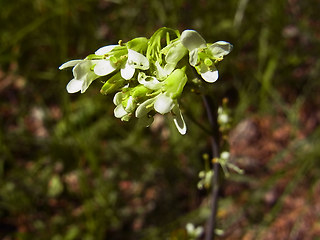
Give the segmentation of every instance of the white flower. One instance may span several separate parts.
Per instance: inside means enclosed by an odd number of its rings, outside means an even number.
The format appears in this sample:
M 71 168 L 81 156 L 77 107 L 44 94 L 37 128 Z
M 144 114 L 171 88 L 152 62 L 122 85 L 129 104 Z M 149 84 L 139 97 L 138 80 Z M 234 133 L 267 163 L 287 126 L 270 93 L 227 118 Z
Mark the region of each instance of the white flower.
M 222 60 L 225 55 L 229 54 L 232 49 L 232 45 L 230 43 L 223 41 L 219 41 L 210 45 L 206 44 L 206 41 L 202 38 L 200 34 L 193 30 L 184 30 L 181 35 L 181 42 L 189 51 L 189 61 L 190 65 L 194 66 L 198 72 L 204 80 L 211 83 L 216 81 L 218 78 L 218 72 L 214 64 L 211 59 L 217 62 Z
M 114 116 L 117 118 L 121 118 L 122 121 L 126 121 L 130 119 L 133 111 L 135 111 L 137 105 L 133 97 L 131 96 L 127 96 L 123 93 L 121 92 L 117 92 L 119 93 L 116 93 L 113 99 L 113 103 L 117 106 L 116 107 L 114 110 Z M 123 102 L 125 100 L 125 106 L 124 108 Z
M 99 60 L 72 60 L 63 64 L 58 68 L 61 70 L 65 68 L 72 67 L 73 67 L 72 71 L 73 71 L 74 78 L 67 84 L 66 88 L 69 93 L 75 93 L 79 91 L 81 91 L 81 93 L 85 92 L 89 86 L 92 82 L 93 81 L 99 77 L 99 76 L 94 73 L 91 69 Z
M 83 60 L 72 60 L 67 62 L 63 64 L 58 68 L 61 70 L 65 68 L 73 67 L 72 71 L 73 71 L 74 78 L 68 83 L 66 88 L 69 93 L 75 93 L 81 90 L 81 93 L 85 92 L 91 83 L 100 76 L 104 76 L 114 71 L 117 68 L 107 59 L 89 59 L 87 58 Z M 101 48 L 96 51 L 94 55 L 102 56 L 108 53 L 118 45 L 110 45 Z M 93 72 L 92 70 L 93 67 Z
M 149 69 L 149 62 L 147 58 L 142 54 L 135 51 L 131 49 L 128 49 L 128 58 L 123 68 L 121 68 L 121 75 L 124 79 L 128 80 L 132 78 L 135 72 L 135 68 L 136 69 L 146 70 Z
M 102 76 L 108 75 L 118 68 L 109 58 L 114 57 L 121 63 L 122 62 L 121 57 L 122 55 L 118 53 L 123 51 L 123 55 L 127 55 L 127 60 L 122 66 L 120 70 L 122 78 L 128 80 L 132 78 L 134 74 L 136 69 L 146 70 L 149 69 L 149 62 L 147 58 L 142 54 L 138 52 L 128 48 L 124 47 L 120 47 L 114 50 L 114 48 L 120 45 L 111 45 L 100 48 L 96 51 L 94 55 L 104 56 L 105 58 L 100 60 L 94 68 L 94 71 L 97 75 Z
M 190 238 L 193 239 L 199 238 L 201 235 L 202 233 L 203 235 L 204 230 L 202 226 L 199 226 L 195 228 L 195 226 L 191 223 L 187 223 L 186 226 L 186 230 Z
M 123 99 L 124 95 L 122 92 L 117 92 L 119 93 L 116 93 L 113 99 L 113 103 L 117 106 L 116 107 L 114 110 L 114 116 L 117 118 L 121 118 L 129 114 L 130 113 L 126 111 L 122 104 Z

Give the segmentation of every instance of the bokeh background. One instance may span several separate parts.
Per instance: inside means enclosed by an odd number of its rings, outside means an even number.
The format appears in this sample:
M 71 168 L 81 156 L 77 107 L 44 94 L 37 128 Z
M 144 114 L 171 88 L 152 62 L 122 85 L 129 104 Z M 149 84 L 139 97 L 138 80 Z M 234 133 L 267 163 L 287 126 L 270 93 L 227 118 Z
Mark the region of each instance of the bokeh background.
M 245 171 L 244 175 L 233 174 L 222 183 L 216 227 L 224 231 L 218 239 L 320 239 L 320 161 L 320 90 L 320 25 L 318 0 L 258 0 L 200 1 L 182 0 L 165 1 L 155 0 L 14 0 L 0 0 L 0 238 L 7 240 L 15 239 L 92 240 L 118 239 L 179 240 L 188 239 L 185 230 L 186 223 L 204 224 L 209 212 L 208 205 L 209 191 L 197 189 L 199 171 L 204 169 L 203 154 L 209 152 L 208 137 L 196 123 L 208 124 L 200 96 L 193 94 L 185 95 L 181 104 L 184 108 L 188 129 L 186 136 L 179 135 L 169 118 L 157 117 L 154 126 L 142 129 L 134 122 L 124 123 L 113 117 L 112 96 L 99 95 L 100 82 L 96 80 L 85 94 L 68 94 L 64 88 L 72 76 L 71 71 L 59 71 L 58 67 L 67 60 L 83 58 L 100 47 L 141 36 L 149 37 L 160 27 L 165 26 L 180 30 L 195 29 L 209 42 L 224 40 L 234 44 L 234 49 L 219 66 L 220 79 L 208 87 L 212 99 L 228 97 L 233 121 L 229 138 L 232 161 Z

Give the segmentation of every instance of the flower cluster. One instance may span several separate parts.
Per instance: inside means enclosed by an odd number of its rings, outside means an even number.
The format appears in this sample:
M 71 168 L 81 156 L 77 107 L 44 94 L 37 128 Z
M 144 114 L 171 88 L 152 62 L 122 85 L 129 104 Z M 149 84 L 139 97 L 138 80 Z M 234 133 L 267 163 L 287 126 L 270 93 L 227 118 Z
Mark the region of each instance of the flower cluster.
M 153 121 L 153 116 L 157 113 L 163 114 L 171 113 L 175 124 L 178 130 L 181 134 L 185 134 L 187 129 L 186 125 L 179 106 L 179 99 L 189 78 L 187 74 L 187 68 L 195 68 L 197 72 L 205 81 L 210 83 L 215 82 L 218 78 L 218 72 L 215 65 L 226 55 L 231 51 L 232 45 L 227 42 L 221 41 L 211 44 L 207 44 L 205 40 L 194 30 L 185 30 L 181 34 L 175 30 L 167 28 L 161 28 L 149 39 L 142 37 L 136 38 L 126 43 L 119 41 L 119 45 L 111 45 L 100 48 L 94 53 L 81 60 L 71 60 L 61 65 L 59 69 L 74 67 L 72 68 L 74 78 L 68 83 L 66 88 L 69 93 L 85 92 L 91 83 L 102 76 L 104 84 L 100 91 L 103 94 L 110 94 L 115 93 L 113 101 L 116 106 L 114 110 L 115 117 L 119 118 L 123 121 L 129 121 L 133 116 L 137 118 L 148 127 Z M 185 61 L 186 57 L 190 60 Z

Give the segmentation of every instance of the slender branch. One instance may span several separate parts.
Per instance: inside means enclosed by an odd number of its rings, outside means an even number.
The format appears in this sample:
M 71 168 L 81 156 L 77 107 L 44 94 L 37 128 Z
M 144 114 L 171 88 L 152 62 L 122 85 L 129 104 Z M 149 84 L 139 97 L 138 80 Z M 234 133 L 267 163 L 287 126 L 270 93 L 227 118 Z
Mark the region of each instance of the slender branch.
M 213 173 L 212 182 L 212 190 L 211 210 L 211 214 L 206 224 L 206 233 L 205 240 L 213 240 L 215 236 L 216 219 L 218 203 L 219 181 L 219 170 L 220 166 L 218 162 L 214 161 L 213 163 L 212 170 L 214 174 Z M 209 122 L 211 126 L 212 130 L 210 137 L 212 155 L 212 159 L 220 158 L 219 157 L 219 149 L 218 142 L 217 142 L 219 138 L 218 130 L 218 126 L 216 114 L 213 114 L 211 107 L 208 100 L 208 97 L 203 95 L 202 97 L 207 114 Z

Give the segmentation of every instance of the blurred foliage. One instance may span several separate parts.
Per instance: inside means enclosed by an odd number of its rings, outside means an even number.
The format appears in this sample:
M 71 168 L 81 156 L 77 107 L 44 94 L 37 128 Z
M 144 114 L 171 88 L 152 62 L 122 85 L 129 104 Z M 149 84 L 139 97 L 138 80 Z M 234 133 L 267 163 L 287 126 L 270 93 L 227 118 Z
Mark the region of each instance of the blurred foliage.
M 145 129 L 133 123 L 123 123 L 114 118 L 111 98 L 98 94 L 98 88 L 91 87 L 85 94 L 67 95 L 65 86 L 71 76 L 69 72 L 58 72 L 58 66 L 67 60 L 82 58 L 102 46 L 116 43 L 120 39 L 125 41 L 138 36 L 150 36 L 158 27 L 166 26 L 181 30 L 194 28 L 210 42 L 224 40 L 234 44 L 234 50 L 219 67 L 220 77 L 218 82 L 207 87 L 214 100 L 227 97 L 234 112 L 234 135 L 239 135 L 239 124 L 245 119 L 255 119 L 253 125 L 259 129 L 259 140 L 245 146 L 256 151 L 248 158 L 243 157 L 247 153 L 237 141 L 230 146 L 236 162 L 248 173 L 242 176 L 235 175 L 226 181 L 218 217 L 218 226 L 226 231 L 225 239 L 268 239 L 268 230 L 279 217 L 288 197 L 301 189 L 311 189 L 301 193 L 308 204 L 315 204 L 312 200 L 319 188 L 319 164 L 320 80 L 320 24 L 317 8 L 320 3 L 316 0 L 261 1 L 237 0 L 224 1 L 188 0 L 160 1 L 130 0 L 33 0 L 0 0 L 0 128 L 0 239 L 85 239 L 186 239 L 185 224 L 192 221 L 195 225 L 202 225 L 208 215 L 206 192 L 197 190 L 198 172 L 204 169 L 201 155 L 208 151 L 206 135 L 196 123 L 208 125 L 199 95 L 184 96 L 183 105 L 187 114 L 188 134 L 182 138 L 170 122 L 159 116 L 152 127 Z M 280 239 L 297 239 L 303 226 L 289 226 L 289 233 Z M 316 223 L 302 239 L 313 239 L 320 230 Z M 250 139 L 250 130 L 241 135 L 242 140 Z M 271 201 L 266 210 L 266 198 Z

